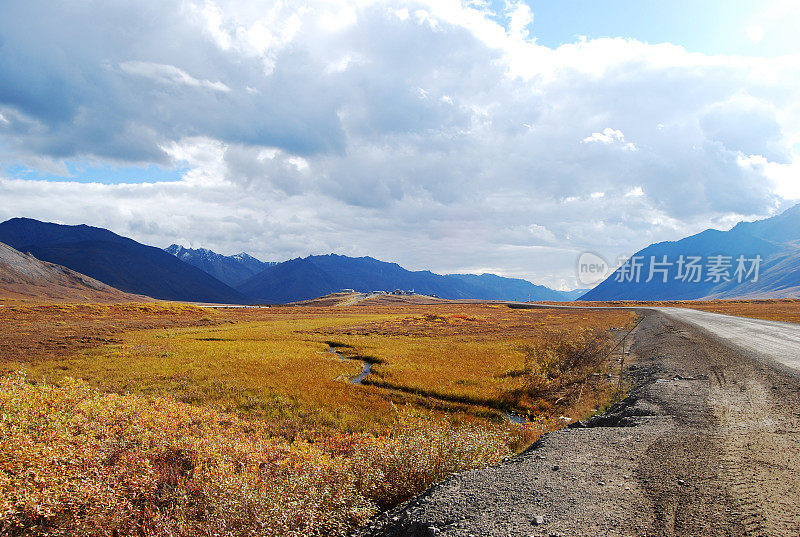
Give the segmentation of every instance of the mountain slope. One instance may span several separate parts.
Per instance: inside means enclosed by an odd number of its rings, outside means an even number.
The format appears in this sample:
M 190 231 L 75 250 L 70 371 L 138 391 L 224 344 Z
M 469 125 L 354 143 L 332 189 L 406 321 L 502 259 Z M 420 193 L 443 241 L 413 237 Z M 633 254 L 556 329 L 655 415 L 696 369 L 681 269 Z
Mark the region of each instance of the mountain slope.
M 471 274 L 449 274 L 444 277 L 459 280 L 474 287 L 477 295 L 470 298 L 493 299 L 500 300 L 563 301 L 575 299 L 574 292 L 555 291 L 545 286 L 534 284 L 526 280 L 514 278 L 503 277 L 492 274 L 475 275 Z
M 125 293 L 96 280 L 62 266 L 40 261 L 30 254 L 24 254 L 5 244 L 0 242 L 0 298 L 7 299 L 42 301 L 98 302 L 121 302 L 137 300 L 146 300 L 148 298 Z
M 363 292 L 400 289 L 413 290 L 419 293 L 453 299 L 468 299 L 527 300 L 569 300 L 566 294 L 533 284 L 524 280 L 505 278 L 489 274 L 479 275 L 441 275 L 426 271 L 409 271 L 397 264 L 380 261 L 370 257 L 354 258 L 333 254 L 295 259 L 270 267 L 236 287 L 244 294 L 262 302 L 282 303 L 310 299 L 347 288 Z
M 204 248 L 196 249 L 185 248 L 176 244 L 172 244 L 164 250 L 185 262 L 205 272 L 232 287 L 236 286 L 275 263 L 263 262 L 245 253 L 241 253 L 233 256 L 225 256 Z
M 147 246 L 104 229 L 84 225 L 70 226 L 42 222 L 25 218 L 16 218 L 0 223 L 0 241 L 22 252 L 29 252 L 39 259 L 64 266 L 121 290 L 160 299 L 208 302 L 243 303 L 248 300 L 237 291 L 202 271 L 155 247 Z
M 658 300 L 671 299 L 798 297 L 800 289 L 800 206 L 796 206 L 781 214 L 765 220 L 738 224 L 729 231 L 708 230 L 678 241 L 653 244 L 634 254 L 633 258 L 639 258 L 642 264 L 640 281 L 619 281 L 627 270 L 630 276 L 631 261 L 582 297 L 583 300 Z M 697 256 L 702 258 L 703 272 L 700 281 L 685 281 L 678 277 L 678 261 L 680 257 Z M 760 255 L 759 276 L 755 282 L 754 274 L 740 279 L 734 276 L 740 255 L 748 261 Z M 714 277 L 707 271 L 714 257 L 719 255 L 730 257 L 730 265 L 724 269 L 730 279 Z M 652 280 L 648 282 L 651 260 L 662 261 L 664 256 L 673 264 L 667 268 L 667 281 L 663 282 L 663 274 L 656 271 Z M 753 264 L 748 262 L 745 268 L 749 270 Z
M 256 301 L 270 303 L 284 303 L 311 299 L 337 291 L 342 288 L 330 277 L 307 258 L 303 259 L 297 258 L 269 267 L 237 287 L 239 291 Z

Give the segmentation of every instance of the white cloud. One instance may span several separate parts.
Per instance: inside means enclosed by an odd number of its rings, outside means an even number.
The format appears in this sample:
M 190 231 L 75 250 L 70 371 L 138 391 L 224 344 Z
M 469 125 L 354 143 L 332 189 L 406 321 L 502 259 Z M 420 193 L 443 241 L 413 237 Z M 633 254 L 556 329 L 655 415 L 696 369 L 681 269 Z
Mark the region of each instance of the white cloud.
M 595 132 L 590 136 L 583 139 L 583 143 L 591 143 L 596 142 L 608 145 L 615 143 L 619 143 L 623 149 L 634 151 L 638 148 L 633 143 L 625 142 L 625 138 L 623 134 L 620 130 L 610 128 L 606 128 L 601 132 Z
M 644 192 L 642 188 L 640 186 L 636 186 L 631 189 L 627 192 L 625 193 L 625 197 L 640 197 L 644 196 Z
M 141 61 L 127 61 L 119 64 L 120 70 L 127 74 L 145 77 L 163 84 L 178 85 L 193 87 L 200 87 L 216 91 L 229 92 L 230 88 L 223 83 L 218 81 L 214 82 L 207 80 L 200 80 L 190 75 L 181 69 L 172 65 Z
M 538 224 L 531 224 L 528 228 L 531 237 L 535 240 L 539 240 L 551 243 L 555 243 L 557 240 L 555 234 L 546 227 Z
M 762 155 L 748 155 L 740 154 L 737 160 L 738 164 L 744 169 L 750 172 L 767 178 L 774 186 L 775 192 L 780 196 L 787 199 L 800 200 L 800 160 L 796 160 L 790 164 L 783 164 L 770 161 Z

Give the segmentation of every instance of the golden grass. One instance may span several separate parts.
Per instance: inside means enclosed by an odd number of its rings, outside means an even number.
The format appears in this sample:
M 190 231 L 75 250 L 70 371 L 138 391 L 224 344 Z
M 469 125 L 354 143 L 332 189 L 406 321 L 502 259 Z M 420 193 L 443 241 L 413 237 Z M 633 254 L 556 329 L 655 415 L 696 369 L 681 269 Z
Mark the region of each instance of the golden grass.
M 584 353 L 593 343 L 601 350 L 613 339 L 609 331 L 629 329 L 635 317 L 630 311 L 514 310 L 504 306 L 464 303 L 377 305 L 364 302 L 354 307 L 288 307 L 259 310 L 215 310 L 168 304 L 95 306 L 73 305 L 7 308 L 0 329 L 5 344 L 0 367 L 26 369 L 27 378 L 13 374 L 0 381 L 0 447 L 0 533 L 65 535 L 76 534 L 217 535 L 340 535 L 349 532 L 378 510 L 393 506 L 453 472 L 492 463 L 535 440 L 541 433 L 564 425 L 560 415 L 581 418 L 608 402 L 613 385 L 591 373 L 608 367 L 601 352 Z M 529 414 L 534 425 L 523 429 L 503 421 L 501 410 Z M 361 370 L 361 359 L 375 363 L 365 386 L 352 385 L 348 380 Z M 328 351 L 331 344 L 344 356 L 344 360 Z
M 69 358 L 30 364 L 31 376 L 56 381 L 65 375 L 83 379 L 105 391 L 170 396 L 187 403 L 205 405 L 279 423 L 281 430 L 292 436 L 300 430 L 382 431 L 393 417 L 392 403 L 414 403 L 414 394 L 460 405 L 458 409 L 474 416 L 501 418 L 495 408 L 527 413 L 541 410 L 542 402 L 510 398 L 508 394 L 518 391 L 524 380 L 512 373 L 525 367 L 527 347 L 551 336 L 554 329 L 576 333 L 593 328 L 605 330 L 632 322 L 632 312 L 609 311 L 591 315 L 567 310 L 514 310 L 501 306 L 447 304 L 421 307 L 424 312 L 408 314 L 393 308 L 368 312 L 362 309 L 330 310 L 326 316 L 298 308 L 289 313 L 286 308 L 258 315 L 265 320 L 206 326 L 133 331 L 120 337 L 120 343 L 91 348 Z M 358 355 L 376 363 L 363 386 L 353 386 L 346 381 L 361 371 L 360 360 L 342 360 L 326 350 L 332 341 L 343 355 Z
M 612 310 L 589 314 L 585 312 L 558 309 L 512 310 L 503 305 L 429 306 L 427 312 L 414 315 L 399 315 L 391 319 L 352 324 L 338 329 L 328 328 L 323 332 L 325 336 L 349 345 L 351 353 L 367 356 L 379 361 L 366 381 L 370 384 L 443 399 L 527 413 L 534 410 L 529 402 L 520 400 L 509 405 L 508 393 L 519 389 L 523 381 L 514 372 L 522 369 L 526 362 L 526 348 L 551 337 L 554 330 L 571 334 L 579 338 L 584 331 L 595 329 L 605 331 L 630 324 L 635 316 L 630 312 Z
M 750 301 L 726 300 L 703 302 L 691 304 L 685 304 L 681 306 L 717 313 L 770 320 L 787 322 L 800 323 L 800 300 L 794 299 L 784 300 L 754 300 Z

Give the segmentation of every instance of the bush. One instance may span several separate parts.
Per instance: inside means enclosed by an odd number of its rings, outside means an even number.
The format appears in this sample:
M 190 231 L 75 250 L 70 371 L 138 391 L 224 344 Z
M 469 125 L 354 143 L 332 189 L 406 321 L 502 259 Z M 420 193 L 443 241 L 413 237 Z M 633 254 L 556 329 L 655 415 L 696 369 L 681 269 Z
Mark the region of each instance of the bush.
M 508 435 L 487 427 L 432 419 L 416 413 L 401 413 L 390 435 L 383 437 L 364 435 L 339 436 L 315 442 L 288 442 L 269 437 L 267 424 L 241 420 L 233 416 L 163 398 L 102 394 L 80 382 L 68 380 L 61 386 L 33 385 L 21 374 L 0 379 L 0 535 L 246 535 L 251 536 L 346 535 L 382 508 L 391 507 L 451 473 L 495 462 L 508 453 Z
M 589 374 L 599 368 L 612 350 L 615 342 L 610 332 L 599 329 L 569 330 L 547 332 L 536 342 L 523 348 L 525 363 L 521 375 L 524 380 L 522 388 L 510 391 L 506 399 L 507 405 L 527 408 L 539 412 L 551 408 L 561 393 L 561 389 L 576 383 L 583 382 Z
M 506 429 L 471 423 L 454 423 L 448 420 L 436 419 L 416 411 L 401 412 L 392 432 L 386 437 L 375 437 L 367 435 L 353 435 L 331 439 L 328 443 L 328 453 L 342 455 L 350 466 L 352 475 L 358 476 L 356 486 L 360 493 L 382 509 L 388 509 L 420 493 L 451 474 L 492 464 L 511 454 L 510 446 L 514 439 Z

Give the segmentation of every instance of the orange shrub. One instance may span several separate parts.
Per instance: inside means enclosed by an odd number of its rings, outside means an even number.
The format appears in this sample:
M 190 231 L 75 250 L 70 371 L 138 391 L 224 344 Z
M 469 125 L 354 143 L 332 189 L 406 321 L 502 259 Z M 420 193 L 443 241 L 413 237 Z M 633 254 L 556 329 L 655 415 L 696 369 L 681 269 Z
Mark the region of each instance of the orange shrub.
M 0 534 L 27 535 L 250 535 L 255 536 L 346 535 L 374 514 L 378 507 L 392 506 L 451 473 L 492 463 L 509 453 L 507 435 L 488 427 L 433 420 L 419 414 L 402 414 L 388 437 L 360 435 L 289 444 L 269 437 L 266 424 L 241 420 L 233 416 L 163 398 L 103 394 L 81 383 L 66 380 L 61 387 L 30 384 L 22 373 L 0 379 Z

